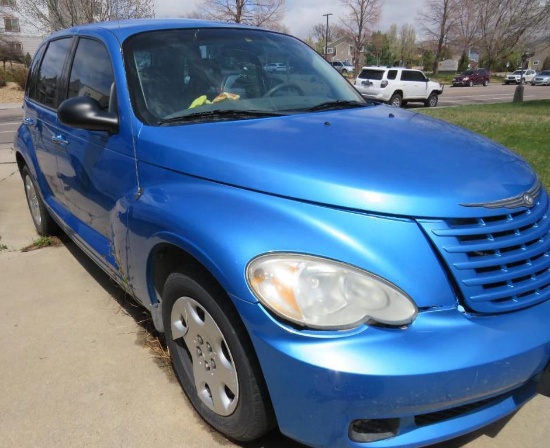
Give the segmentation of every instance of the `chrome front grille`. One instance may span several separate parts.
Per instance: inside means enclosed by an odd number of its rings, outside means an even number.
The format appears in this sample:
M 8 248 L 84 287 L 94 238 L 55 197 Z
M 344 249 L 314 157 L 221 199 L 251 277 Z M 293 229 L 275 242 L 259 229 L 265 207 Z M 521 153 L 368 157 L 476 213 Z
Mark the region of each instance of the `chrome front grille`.
M 506 214 L 472 219 L 428 220 L 419 220 L 427 235 L 437 248 L 462 294 L 463 304 L 471 310 L 483 313 L 505 312 L 533 305 L 550 298 L 550 219 L 548 195 L 543 189 L 536 199 L 533 207 L 529 209 L 524 208 L 513 210 Z

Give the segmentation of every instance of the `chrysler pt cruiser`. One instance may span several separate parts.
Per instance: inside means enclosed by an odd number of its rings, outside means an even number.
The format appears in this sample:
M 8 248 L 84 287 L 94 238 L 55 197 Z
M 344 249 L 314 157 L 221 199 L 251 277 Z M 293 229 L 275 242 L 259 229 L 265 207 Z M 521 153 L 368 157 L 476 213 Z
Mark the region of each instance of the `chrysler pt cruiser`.
M 157 330 L 165 336 L 176 376 L 201 418 L 229 438 L 240 442 L 256 439 L 276 426 L 289 437 L 313 447 L 389 447 L 426 445 L 461 435 L 510 414 L 535 395 L 547 375 L 550 352 L 550 220 L 548 195 L 531 166 L 511 151 L 483 137 L 419 114 L 367 101 L 329 64 L 301 41 L 287 35 L 244 26 L 178 19 L 98 23 L 57 32 L 42 42 L 31 65 L 24 102 L 24 120 L 16 135 L 15 150 L 30 212 L 39 235 L 62 229 L 100 266 L 150 312 Z M 273 62 L 281 62 L 286 69 L 269 73 L 263 68 Z

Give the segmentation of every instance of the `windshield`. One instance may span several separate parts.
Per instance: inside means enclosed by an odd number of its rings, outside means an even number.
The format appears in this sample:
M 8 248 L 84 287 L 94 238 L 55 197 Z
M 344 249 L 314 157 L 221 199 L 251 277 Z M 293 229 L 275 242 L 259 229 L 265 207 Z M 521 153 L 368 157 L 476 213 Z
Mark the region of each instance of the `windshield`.
M 320 56 L 306 45 L 292 37 L 267 31 L 232 28 L 204 28 L 154 31 L 133 36 L 124 43 L 124 55 L 133 106 L 139 118 L 149 124 L 159 124 L 185 122 L 186 116 L 194 123 L 202 114 L 206 120 L 219 119 L 225 120 L 254 118 L 256 112 L 258 117 L 325 110 L 321 105 L 334 104 L 341 109 L 347 102 L 352 107 L 359 104 L 364 105 L 365 101 L 353 87 Z
M 475 72 L 472 70 L 468 70 L 464 72 L 463 71 L 463 75 L 467 76 L 470 75 L 471 75 Z
M 525 71 L 517 70 L 514 72 L 513 71 L 513 75 L 520 75 L 524 73 L 525 73 Z

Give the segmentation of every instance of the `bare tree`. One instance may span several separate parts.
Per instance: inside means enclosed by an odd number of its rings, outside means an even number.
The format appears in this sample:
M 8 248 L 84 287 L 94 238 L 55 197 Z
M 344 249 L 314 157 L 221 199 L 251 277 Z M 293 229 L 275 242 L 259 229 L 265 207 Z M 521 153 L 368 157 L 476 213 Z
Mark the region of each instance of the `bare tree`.
M 18 0 L 14 9 L 38 29 L 49 32 L 81 24 L 111 20 L 152 17 L 154 16 L 154 0 Z
M 353 63 L 356 64 L 360 63 L 359 58 L 361 52 L 365 47 L 368 39 L 371 34 L 373 26 L 379 21 L 381 10 L 381 0 L 340 0 L 346 11 L 346 13 L 341 22 L 341 24 L 353 41 Z
M 284 15 L 285 0 L 204 0 L 202 4 L 199 8 L 202 16 L 210 19 L 222 21 L 240 23 L 280 30 L 284 28 L 281 23 Z
M 416 35 L 415 26 L 408 24 L 406 24 L 401 27 L 399 34 L 399 52 L 401 63 L 401 65 L 406 66 L 410 65 L 414 60 L 417 52 L 416 41 Z
M 453 28 L 457 24 L 460 4 L 460 0 L 426 0 L 423 9 L 419 11 L 419 17 L 425 35 L 435 42 L 433 69 L 433 73 L 437 74 L 438 68 L 438 64 L 441 60 L 441 56 L 449 38 Z
M 480 34 L 479 43 L 488 68 L 493 68 L 498 63 L 518 49 L 518 43 L 528 34 L 535 35 L 539 32 L 544 32 L 543 28 L 548 24 L 548 18 L 550 14 L 550 0 L 487 0 L 479 3 L 479 30 Z
M 454 27 L 453 34 L 453 40 L 458 43 L 463 54 L 469 54 L 470 48 L 475 41 L 479 33 L 479 14 L 478 7 L 480 3 L 479 0 L 456 0 L 458 7 L 456 26 Z

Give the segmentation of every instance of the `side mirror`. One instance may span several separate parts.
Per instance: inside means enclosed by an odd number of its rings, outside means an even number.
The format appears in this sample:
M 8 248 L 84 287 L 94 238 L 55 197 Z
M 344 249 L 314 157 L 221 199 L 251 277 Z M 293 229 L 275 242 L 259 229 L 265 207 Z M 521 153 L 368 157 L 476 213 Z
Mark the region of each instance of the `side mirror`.
M 70 98 L 62 102 L 57 111 L 57 115 L 61 123 L 71 127 L 97 131 L 105 131 L 111 134 L 117 133 L 119 128 L 119 123 L 118 116 L 112 112 L 102 110 L 97 100 L 84 96 L 79 96 Z

